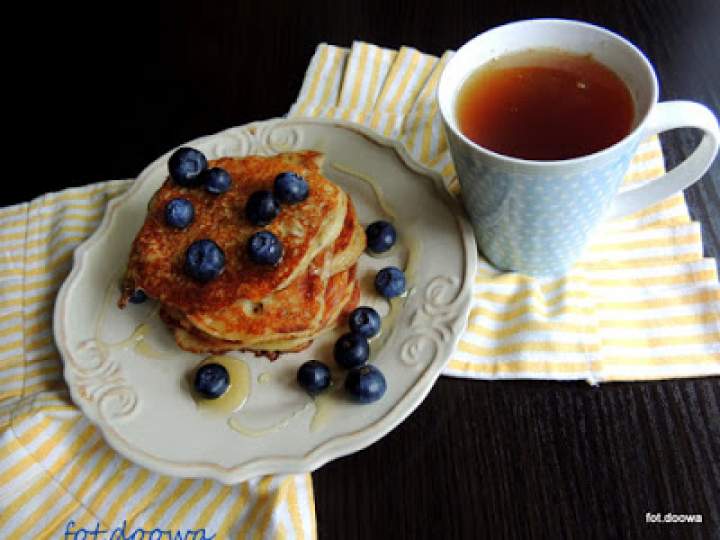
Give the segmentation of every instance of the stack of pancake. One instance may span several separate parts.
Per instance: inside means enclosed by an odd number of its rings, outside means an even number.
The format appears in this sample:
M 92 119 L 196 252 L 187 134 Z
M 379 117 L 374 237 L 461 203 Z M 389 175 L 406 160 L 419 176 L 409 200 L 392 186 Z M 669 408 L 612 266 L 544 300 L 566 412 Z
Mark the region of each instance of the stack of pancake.
M 231 175 L 232 185 L 226 193 L 214 195 L 199 187 L 182 187 L 168 178 L 149 202 L 147 217 L 133 244 L 119 304 L 123 308 L 138 288 L 161 303 L 160 314 L 182 349 L 194 352 L 215 354 L 232 350 L 245 350 L 274 359 L 279 353 L 302 351 L 322 332 L 339 324 L 344 316 L 357 305 L 360 293 L 356 277 L 356 261 L 365 248 L 365 234 L 348 194 L 320 174 L 322 153 L 308 151 L 267 157 L 223 158 L 209 162 L 209 167 L 221 167 Z M 294 172 L 306 179 L 310 195 L 300 203 L 282 206 L 279 215 L 266 227 L 251 225 L 243 211 L 250 195 L 259 190 L 272 190 L 275 177 L 282 172 Z M 184 272 L 185 253 L 190 243 L 200 239 L 212 239 L 225 253 L 225 266 L 220 275 L 205 284 L 197 281 Z M 276 266 L 259 265 L 249 259 L 246 248 L 248 237 L 262 229 L 270 230 L 281 242 L 285 252 Z M 192 201 L 195 214 L 193 222 L 182 231 L 165 223 L 164 210 L 167 203 L 178 196 Z

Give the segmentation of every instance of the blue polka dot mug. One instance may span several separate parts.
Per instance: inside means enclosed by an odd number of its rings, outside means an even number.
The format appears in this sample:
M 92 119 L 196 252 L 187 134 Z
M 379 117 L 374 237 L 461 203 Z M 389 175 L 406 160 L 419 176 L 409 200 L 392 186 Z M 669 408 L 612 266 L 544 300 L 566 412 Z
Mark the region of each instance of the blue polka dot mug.
M 658 102 L 658 82 L 650 62 L 634 45 L 612 32 L 583 22 L 552 19 L 538 19 L 511 23 L 485 32 L 461 47 L 445 68 L 439 84 L 438 100 L 450 149 L 460 181 L 463 201 L 472 222 L 480 250 L 497 268 L 538 276 L 564 274 L 580 255 L 592 230 L 601 220 L 624 216 L 657 202 L 697 181 L 707 170 L 717 154 L 720 131 L 717 120 L 710 110 L 700 104 L 684 101 Z M 624 139 L 601 151 L 577 158 L 554 161 L 532 161 L 502 155 L 477 145 L 460 131 L 456 116 L 456 102 L 459 91 L 466 79 L 486 62 L 509 53 L 548 47 L 558 48 L 572 53 L 589 54 L 615 72 L 630 90 L 635 106 L 635 116 L 632 129 Z M 618 193 L 621 182 L 639 143 L 649 135 L 681 127 L 699 128 L 705 133 L 700 144 L 686 160 L 670 172 L 643 186 Z

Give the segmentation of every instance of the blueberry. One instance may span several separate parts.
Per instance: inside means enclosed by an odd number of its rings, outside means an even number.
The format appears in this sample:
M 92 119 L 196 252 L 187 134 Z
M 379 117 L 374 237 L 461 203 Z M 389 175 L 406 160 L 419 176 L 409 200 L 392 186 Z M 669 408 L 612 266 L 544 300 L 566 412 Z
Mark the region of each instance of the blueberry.
M 406 283 L 404 274 L 399 268 L 392 266 L 381 269 L 375 277 L 375 287 L 378 293 L 387 298 L 393 298 L 399 296 L 405 292 Z
M 209 399 L 216 399 L 223 395 L 227 390 L 230 384 L 229 375 L 225 367 L 219 364 L 210 363 L 202 365 L 196 372 L 194 379 L 194 389 L 202 396 Z
M 282 257 L 283 253 L 283 247 L 279 239 L 272 233 L 268 231 L 259 231 L 250 237 L 247 244 L 247 252 L 251 260 L 257 264 L 266 265 L 276 265 Z
M 334 349 L 334 357 L 336 362 L 342 367 L 347 369 L 362 365 L 367 362 L 369 355 L 369 345 L 367 339 L 359 334 L 351 333 L 346 333 L 339 338 L 335 344 Z
M 325 364 L 316 360 L 311 360 L 302 364 L 298 370 L 297 375 L 297 381 L 302 388 L 312 395 L 319 393 L 328 387 L 331 381 L 330 370 Z
M 228 172 L 221 168 L 218 167 L 214 167 L 209 169 L 204 170 L 199 176 L 200 183 L 204 185 L 207 192 L 216 195 L 224 193 L 231 187 L 232 180 Z
M 370 307 L 359 307 L 352 311 L 349 317 L 349 326 L 352 332 L 360 335 L 366 338 L 371 338 L 378 334 L 380 330 L 381 322 L 380 317 L 376 310 Z
M 139 304 L 143 303 L 147 300 L 147 296 L 145 292 L 141 289 L 135 289 L 133 293 L 129 298 L 129 302 L 135 304 Z
M 249 198 L 245 206 L 245 214 L 248 220 L 253 224 L 259 226 L 264 226 L 272 222 L 275 217 L 280 213 L 280 206 L 271 192 L 266 190 L 261 190 L 253 193 Z
M 216 243 L 208 239 L 202 239 L 194 242 L 189 246 L 186 252 L 184 269 L 187 274 L 198 281 L 203 282 L 209 282 L 220 274 L 224 268 L 225 258 L 223 251 Z
M 194 208 L 192 204 L 188 199 L 182 198 L 175 198 L 168 202 L 165 207 L 165 220 L 168 225 L 181 229 L 186 227 L 194 220 Z
M 375 253 L 382 253 L 387 251 L 395 244 L 397 237 L 396 230 L 392 224 L 386 221 L 381 220 L 371 223 L 366 229 L 367 245 L 369 250 Z
M 365 404 L 374 402 L 380 399 L 385 393 L 387 386 L 385 378 L 381 371 L 373 365 L 363 365 L 352 369 L 348 372 L 345 382 L 345 388 L 354 401 Z
M 306 199 L 309 193 L 309 188 L 305 179 L 293 172 L 283 172 L 276 177 L 274 181 L 274 194 L 278 201 L 285 203 L 292 204 L 300 202 Z
M 187 147 L 182 147 L 174 152 L 169 160 L 168 166 L 170 175 L 174 182 L 182 186 L 191 187 L 200 185 L 201 181 L 199 176 L 208 166 L 207 160 L 203 153 L 195 149 Z

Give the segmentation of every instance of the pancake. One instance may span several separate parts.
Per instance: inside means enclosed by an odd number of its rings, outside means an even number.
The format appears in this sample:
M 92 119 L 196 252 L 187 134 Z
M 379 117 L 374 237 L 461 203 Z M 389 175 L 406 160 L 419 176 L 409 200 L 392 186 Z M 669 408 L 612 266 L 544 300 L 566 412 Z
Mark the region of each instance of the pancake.
M 317 256 L 306 272 L 302 274 L 285 289 L 275 292 L 256 302 L 242 299 L 225 308 L 199 311 L 185 315 L 191 325 L 209 335 L 223 340 L 240 341 L 248 345 L 261 341 L 273 341 L 291 338 L 307 337 L 315 332 L 321 326 L 325 303 L 323 295 L 326 286 L 319 281 L 333 275 L 326 287 L 331 287 L 343 271 L 353 266 L 365 246 L 365 233 L 350 202 L 342 230 L 325 255 L 332 258 L 328 267 L 322 266 L 328 261 L 320 261 Z
M 204 354 L 221 354 L 232 351 L 243 352 L 251 352 L 258 356 L 264 356 L 274 361 L 281 353 L 294 352 L 300 352 L 308 347 L 312 344 L 313 339 L 306 339 L 290 340 L 278 348 L 272 350 L 256 349 L 250 349 L 236 342 L 222 340 L 206 336 L 199 336 L 180 327 L 172 328 L 173 336 L 178 346 L 182 349 L 191 353 Z
M 307 348 L 318 335 L 345 322 L 347 315 L 359 303 L 360 289 L 356 278 L 357 260 L 366 247 L 365 233 L 350 199 L 340 188 L 322 176 L 320 170 L 322 154 L 309 151 L 265 157 L 225 158 L 209 162 L 210 167 L 222 167 L 232 176 L 232 186 L 225 194 L 213 195 L 200 188 L 181 187 L 168 178 L 149 202 L 146 219 L 133 244 L 119 304 L 122 308 L 136 288 L 141 289 L 161 303 L 160 316 L 172 332 L 179 348 L 195 353 L 220 353 L 230 351 L 247 351 L 273 359 L 283 352 L 296 352 Z M 294 172 L 306 178 L 310 188 L 307 200 L 293 205 L 283 204 L 279 215 L 266 227 L 253 226 L 244 216 L 244 206 L 251 194 L 262 189 L 271 190 L 275 177 L 286 170 Z M 225 252 L 225 268 L 217 278 L 205 284 L 192 280 L 183 270 L 185 253 L 190 243 L 203 238 L 212 239 Z M 272 231 L 284 245 L 284 256 L 274 268 L 253 263 L 245 253 L 248 236 L 262 229 Z M 183 196 L 192 202 L 196 219 L 185 229 L 179 230 L 165 224 L 164 210 L 167 201 Z
M 191 324 L 209 335 L 223 339 L 243 342 L 249 345 L 256 342 L 310 336 L 321 323 L 324 310 L 324 296 L 328 281 L 332 250 L 328 248 L 316 256 L 308 267 L 289 286 L 256 301 L 242 299 L 224 308 L 199 312 L 185 315 Z
M 322 154 L 312 151 L 270 156 L 251 156 L 243 158 L 223 158 L 209 162 L 209 167 L 223 167 L 232 176 L 232 186 L 225 194 L 213 195 L 198 187 L 193 188 L 181 187 L 168 178 L 150 201 L 147 217 L 132 246 L 120 306 L 124 306 L 135 288 L 140 288 L 163 304 L 188 314 L 225 308 L 243 300 L 258 302 L 274 292 L 285 288 L 307 269 L 316 256 L 337 238 L 344 226 L 349 198 L 340 188 L 322 176 L 320 170 Z M 309 184 L 308 199 L 293 205 L 282 205 L 280 215 L 264 229 L 274 232 L 284 246 L 284 255 L 279 264 L 273 267 L 256 264 L 249 260 L 245 248 L 248 237 L 261 229 L 249 222 L 244 215 L 245 203 L 251 194 L 262 189 L 271 190 L 275 176 L 284 171 L 291 171 L 303 176 Z M 215 241 L 225 253 L 225 268 L 218 277 L 207 283 L 200 283 L 187 276 L 183 270 L 185 251 L 192 242 L 204 238 Z M 194 222 L 182 231 L 165 224 L 164 209 L 168 201 L 182 196 L 192 202 L 195 212 Z
M 294 320 L 288 321 L 280 319 L 277 315 L 290 314 L 285 296 L 286 291 L 293 298 L 295 290 L 306 285 L 298 285 L 306 280 L 302 275 L 291 286 L 263 300 L 262 304 L 266 307 L 256 312 L 226 313 L 227 319 L 213 318 L 218 326 L 226 323 L 230 325 L 241 322 L 249 323 L 245 327 L 258 329 L 255 334 L 245 333 L 243 338 L 237 339 L 223 335 L 209 333 L 194 324 L 192 319 L 181 312 L 172 308 L 162 307 L 166 319 L 171 317 L 175 323 L 185 329 L 200 336 L 232 341 L 248 346 L 252 346 L 267 342 L 286 341 L 290 339 L 309 338 L 326 322 L 325 309 L 326 301 L 335 303 L 349 280 L 350 270 L 334 275 L 324 283 L 322 292 L 315 295 L 311 307 L 315 308 L 312 312 L 308 309 L 303 313 L 304 305 L 300 305 L 297 310 L 293 310 Z M 274 329 L 287 331 L 266 332 L 264 325 L 266 317 Z M 302 317 L 307 314 L 311 316 Z
M 277 358 L 278 354 L 286 352 L 299 352 L 310 346 L 314 339 L 343 322 L 350 311 L 356 307 L 359 297 L 359 287 L 353 284 L 344 307 L 340 306 L 341 312 L 331 324 L 323 328 L 310 339 L 301 338 L 275 342 L 265 342 L 258 347 L 254 346 L 250 348 L 238 342 L 222 340 L 190 331 L 172 322 L 168 322 L 176 342 L 181 349 L 194 353 L 215 354 L 232 351 L 247 352 L 252 352 L 259 356 L 265 356 L 273 360 Z
M 181 349 L 195 353 L 218 354 L 230 351 L 238 351 L 253 352 L 257 355 L 265 356 L 273 360 L 282 352 L 300 352 L 309 346 L 313 340 L 326 331 L 344 323 L 347 316 L 358 304 L 360 295 L 360 288 L 354 276 L 355 268 L 343 273 L 353 278 L 342 287 L 336 287 L 329 295 L 335 295 L 336 300 L 332 306 L 327 312 L 323 327 L 310 338 L 298 338 L 257 343 L 250 347 L 241 342 L 224 340 L 207 335 L 196 329 L 187 326 L 187 322 L 178 321 L 165 311 L 161 311 L 161 316 L 166 323 L 170 327 L 176 342 Z
M 344 270 L 355 264 L 357 260 L 366 248 L 366 237 L 364 229 L 358 219 L 354 206 L 348 198 L 348 205 L 345 219 L 341 233 L 335 241 L 333 245 L 333 259 L 330 272 L 335 274 Z
M 357 266 L 355 264 L 349 269 L 334 275 L 331 279 L 328 285 L 325 296 L 325 309 L 320 327 L 323 329 L 333 326 L 345 307 L 351 299 L 356 283 Z

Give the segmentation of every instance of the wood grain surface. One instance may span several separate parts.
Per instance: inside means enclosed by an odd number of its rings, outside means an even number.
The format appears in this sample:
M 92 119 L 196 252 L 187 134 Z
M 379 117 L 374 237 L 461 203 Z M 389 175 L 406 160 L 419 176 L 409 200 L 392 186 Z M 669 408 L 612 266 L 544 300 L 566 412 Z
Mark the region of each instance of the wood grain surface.
M 22 17 L 6 18 L 6 25 L 23 25 L 22 40 L 6 34 L 8 111 L 5 129 L 19 137 L 0 203 L 7 205 L 64 187 L 136 175 L 145 165 L 175 144 L 231 126 L 285 114 L 299 90 L 307 63 L 319 41 L 348 46 L 356 38 L 394 48 L 406 44 L 436 55 L 456 47 L 487 28 L 512 20 L 546 16 L 584 19 L 621 33 L 643 49 L 658 69 L 662 100 L 681 98 L 702 102 L 720 111 L 720 3 L 716 0 L 547 0 L 371 2 L 302 1 L 294 2 L 228 0 L 208 2 L 117 3 L 26 5 Z M 528 382 L 483 382 L 443 378 L 416 412 L 386 438 L 362 452 L 330 463 L 314 474 L 319 535 L 324 539 L 388 538 L 720 538 L 720 382 L 718 378 L 589 386 L 584 383 Z M 720 255 L 720 161 L 686 195 L 693 217 L 702 222 L 706 255 Z M 686 131 L 662 137 L 669 165 L 679 162 L 697 144 L 698 134 Z M 702 513 L 703 525 L 646 524 L 646 513 Z

